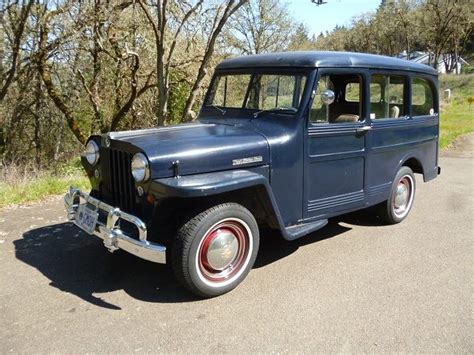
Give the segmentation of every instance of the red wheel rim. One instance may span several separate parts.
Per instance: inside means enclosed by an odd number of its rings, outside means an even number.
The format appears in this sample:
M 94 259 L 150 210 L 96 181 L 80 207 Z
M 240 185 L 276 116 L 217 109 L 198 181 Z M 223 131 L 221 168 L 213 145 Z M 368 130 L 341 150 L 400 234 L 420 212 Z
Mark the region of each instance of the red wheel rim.
M 211 283 L 221 283 L 231 279 L 237 275 L 248 261 L 250 246 L 249 228 L 238 220 L 228 219 L 220 222 L 212 227 L 206 234 L 200 244 L 197 257 L 197 261 L 199 272 L 205 280 Z

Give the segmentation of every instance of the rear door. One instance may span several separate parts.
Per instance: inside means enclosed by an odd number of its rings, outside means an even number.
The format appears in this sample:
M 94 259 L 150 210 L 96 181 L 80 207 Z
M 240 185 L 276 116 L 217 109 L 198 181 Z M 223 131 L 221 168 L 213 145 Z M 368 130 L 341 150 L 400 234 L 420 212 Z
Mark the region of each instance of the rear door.
M 372 70 L 370 74 L 369 96 L 370 100 L 370 113 L 372 128 L 369 134 L 368 165 L 367 181 L 368 185 L 367 196 L 369 204 L 376 204 L 388 198 L 392 182 L 401 163 L 413 157 L 421 166 L 414 172 L 422 172 L 421 165 L 425 170 L 425 177 L 435 176 L 437 172 L 437 165 L 436 161 L 437 153 L 438 123 L 436 89 L 429 77 L 408 72 Z

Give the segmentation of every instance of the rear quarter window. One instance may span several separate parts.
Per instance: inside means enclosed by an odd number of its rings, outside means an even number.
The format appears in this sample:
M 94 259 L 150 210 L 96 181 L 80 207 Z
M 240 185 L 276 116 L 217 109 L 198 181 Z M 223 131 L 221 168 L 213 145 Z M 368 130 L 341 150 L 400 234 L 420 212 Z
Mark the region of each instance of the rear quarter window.
M 433 89 L 429 82 L 425 79 L 420 77 L 414 77 L 412 84 L 412 115 L 415 116 L 433 115 L 435 113 L 434 106 L 434 96 Z

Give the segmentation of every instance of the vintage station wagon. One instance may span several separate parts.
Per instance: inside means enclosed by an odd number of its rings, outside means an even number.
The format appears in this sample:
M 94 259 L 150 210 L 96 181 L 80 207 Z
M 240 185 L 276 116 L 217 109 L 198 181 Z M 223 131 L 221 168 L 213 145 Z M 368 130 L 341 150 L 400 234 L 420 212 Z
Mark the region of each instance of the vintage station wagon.
M 259 247 L 259 231 L 262 227 L 277 229 L 286 240 L 294 240 L 324 227 L 328 218 L 375 205 L 388 224 L 401 222 L 409 213 L 415 197 L 415 173 L 422 175 L 425 182 L 439 175 L 438 157 L 439 113 L 437 73 L 430 67 L 388 57 L 363 54 L 335 52 L 286 52 L 242 57 L 223 61 L 217 67 L 196 123 L 134 131 L 116 132 L 90 137 L 81 160 L 93 186 L 90 194 L 71 187 L 64 199 L 69 218 L 88 233 L 99 236 L 110 251 L 122 249 L 139 257 L 158 263 L 171 263 L 177 279 L 196 294 L 206 297 L 220 295 L 236 287 L 252 269 Z

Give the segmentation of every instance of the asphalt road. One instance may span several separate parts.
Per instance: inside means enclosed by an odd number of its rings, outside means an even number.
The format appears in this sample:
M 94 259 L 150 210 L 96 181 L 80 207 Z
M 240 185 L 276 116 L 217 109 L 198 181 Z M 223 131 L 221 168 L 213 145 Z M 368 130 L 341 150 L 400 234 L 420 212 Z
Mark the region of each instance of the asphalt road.
M 245 281 L 234 292 L 209 300 L 196 299 L 177 284 L 167 267 L 147 262 L 125 254 L 109 254 L 99 240 L 86 236 L 66 221 L 59 197 L 33 206 L 0 210 L 0 353 L 17 352 L 121 352 L 348 352 L 417 352 L 474 353 L 473 291 L 474 187 L 474 135 L 463 140 L 441 158 L 442 176 L 426 185 L 419 178 L 414 207 L 407 220 L 397 226 L 383 226 L 370 214 L 359 213 L 335 219 L 324 229 L 295 242 L 285 242 L 272 235 L 265 235 L 256 265 Z

